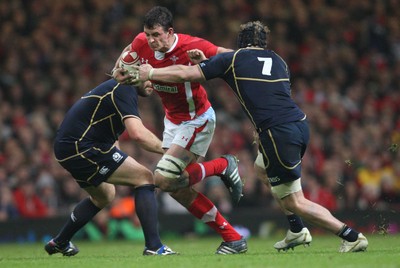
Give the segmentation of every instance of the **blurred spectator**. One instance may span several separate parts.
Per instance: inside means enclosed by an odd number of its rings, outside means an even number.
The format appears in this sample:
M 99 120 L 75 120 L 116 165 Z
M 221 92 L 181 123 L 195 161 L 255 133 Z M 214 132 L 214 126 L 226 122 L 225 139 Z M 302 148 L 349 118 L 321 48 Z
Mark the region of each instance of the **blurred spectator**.
M 8 186 L 3 184 L 0 184 L 0 222 L 2 221 L 6 221 L 10 219 L 13 219 L 19 216 L 18 211 L 15 205 L 13 197 L 12 192 Z
M 47 207 L 41 200 L 39 196 L 36 192 L 34 183 L 29 180 L 22 180 L 19 184 L 13 193 L 14 198 L 17 209 L 20 216 L 26 218 L 40 218 L 45 217 L 50 215 Z
M 360 187 L 361 194 L 359 202 L 363 209 L 370 208 L 376 206 L 379 201 L 379 199 L 381 192 L 382 179 L 387 172 L 387 168 L 383 166 L 381 158 L 377 155 L 373 155 L 367 159 L 365 165 L 359 168 L 357 174 L 357 181 Z

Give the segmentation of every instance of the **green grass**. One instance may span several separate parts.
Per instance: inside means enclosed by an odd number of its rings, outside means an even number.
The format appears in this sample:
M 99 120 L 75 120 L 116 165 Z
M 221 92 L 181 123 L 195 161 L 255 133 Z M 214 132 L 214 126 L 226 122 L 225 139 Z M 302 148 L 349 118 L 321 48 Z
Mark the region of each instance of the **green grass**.
M 119 241 L 90 242 L 84 241 L 75 241 L 81 252 L 73 257 L 64 257 L 58 254 L 50 256 L 43 250 L 43 244 L 0 244 L 0 267 L 24 267 L 33 268 L 56 267 L 81 268 L 94 267 L 98 268 L 105 267 L 113 268 L 118 267 L 139 267 L 176 268 L 183 267 L 187 268 L 204 267 L 216 268 L 223 267 L 233 268 L 238 267 L 244 268 L 267 267 L 289 267 L 296 268 L 305 267 L 309 268 L 316 267 L 320 268 L 337 267 L 400 267 L 400 235 L 368 235 L 369 247 L 367 252 L 342 254 L 337 252 L 341 239 L 331 235 L 314 235 L 312 245 L 307 248 L 300 246 L 291 251 L 278 253 L 272 246 L 279 237 L 264 239 L 251 237 L 248 241 L 249 250 L 246 254 L 225 256 L 215 255 L 215 250 L 221 241 L 217 238 L 163 238 L 166 244 L 182 254 L 175 256 L 142 256 L 143 243 L 139 242 Z

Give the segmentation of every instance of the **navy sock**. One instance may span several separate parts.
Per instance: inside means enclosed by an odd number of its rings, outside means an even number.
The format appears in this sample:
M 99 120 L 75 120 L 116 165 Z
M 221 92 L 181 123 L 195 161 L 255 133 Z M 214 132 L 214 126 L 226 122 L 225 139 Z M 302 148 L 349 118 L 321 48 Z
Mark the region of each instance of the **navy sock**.
M 158 211 L 157 202 L 154 189 L 155 189 L 155 185 L 145 185 L 139 187 L 135 189 L 135 195 L 136 213 L 141 223 L 141 226 L 144 234 L 145 240 L 145 247 L 151 250 L 156 250 L 160 248 L 162 244 L 159 234 L 158 225 Z
M 346 225 L 344 225 L 337 235 L 343 239 L 349 242 L 353 242 L 357 240 L 359 232 L 356 231 Z
M 295 232 L 293 233 L 297 233 L 299 232 L 305 227 L 303 223 L 301 218 L 298 216 L 294 214 L 290 215 L 287 215 L 287 217 L 290 227 L 290 231 Z
M 98 213 L 101 209 L 94 205 L 90 198 L 86 198 L 79 203 L 77 205 L 74 209 L 69 218 L 67 222 L 61 230 L 59 234 L 54 238 L 54 242 L 55 242 L 61 247 L 67 246 L 67 245 L 75 233 L 78 231 Z

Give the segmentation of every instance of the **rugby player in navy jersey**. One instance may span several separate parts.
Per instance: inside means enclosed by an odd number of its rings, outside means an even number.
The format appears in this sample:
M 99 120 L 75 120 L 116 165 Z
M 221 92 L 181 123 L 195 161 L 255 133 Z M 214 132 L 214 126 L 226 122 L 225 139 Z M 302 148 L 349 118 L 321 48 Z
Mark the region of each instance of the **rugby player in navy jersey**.
M 291 97 L 290 78 L 290 73 L 287 65 L 281 57 L 273 51 L 267 49 L 267 38 L 270 30 L 259 21 L 254 21 L 241 25 L 238 40 L 239 51 L 223 53 L 207 59 L 202 51 L 196 50 L 188 51 L 190 58 L 199 64 L 191 66 L 177 65 L 161 68 L 154 68 L 149 65 L 143 65 L 139 67 L 139 80 L 144 81 L 150 80 L 154 81 L 175 82 L 193 81 L 200 82 L 215 78 L 222 78 L 232 88 L 259 135 L 259 151 L 255 164 L 255 169 L 266 185 L 271 188 L 274 197 L 278 202 L 292 224 L 284 240 L 278 242 L 273 246 L 278 250 L 286 250 L 302 244 L 308 245 L 312 239 L 308 229 L 304 227 L 301 217 L 313 225 L 334 233 L 343 239 L 339 252 L 350 252 L 365 251 L 368 245 L 366 237 L 337 219 L 324 207 L 305 198 L 303 194 L 301 183 L 301 161 L 306 149 L 309 139 L 309 127 L 305 115 Z
M 136 142 L 145 150 L 160 154 L 164 153 L 159 139 L 143 125 L 138 112 L 138 91 L 146 96 L 146 86 L 139 88 L 132 86 L 119 84 L 113 79 L 104 82 L 81 97 L 70 109 L 67 113 L 57 132 L 54 145 L 54 152 L 57 160 L 73 177 L 80 186 L 88 193 L 89 197 L 77 204 L 64 226 L 56 237 L 52 239 L 44 246 L 49 255 L 60 253 L 65 256 L 73 256 L 79 252 L 78 248 L 71 242 L 73 236 L 102 209 L 111 203 L 115 196 L 115 185 L 124 185 L 134 188 L 134 195 L 137 215 L 141 223 L 145 239 L 145 248 L 142 255 L 170 255 L 176 253 L 162 243 L 159 236 L 157 202 L 154 190 L 155 188 L 152 172 L 122 151 L 118 147 L 118 138 L 126 129 L 130 138 Z

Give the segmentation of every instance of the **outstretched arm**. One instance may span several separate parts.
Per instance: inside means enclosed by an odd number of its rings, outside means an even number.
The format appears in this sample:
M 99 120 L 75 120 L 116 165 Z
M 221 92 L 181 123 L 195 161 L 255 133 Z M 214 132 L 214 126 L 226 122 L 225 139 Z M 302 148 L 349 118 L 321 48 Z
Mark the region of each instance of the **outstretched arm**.
M 150 80 L 167 82 L 174 83 L 179 83 L 187 81 L 196 82 L 201 82 L 206 81 L 198 65 L 191 66 L 181 65 L 175 65 L 162 68 L 153 68 L 150 64 L 145 64 L 137 67 L 138 71 L 138 79 L 133 82 L 139 81 L 143 81 Z

